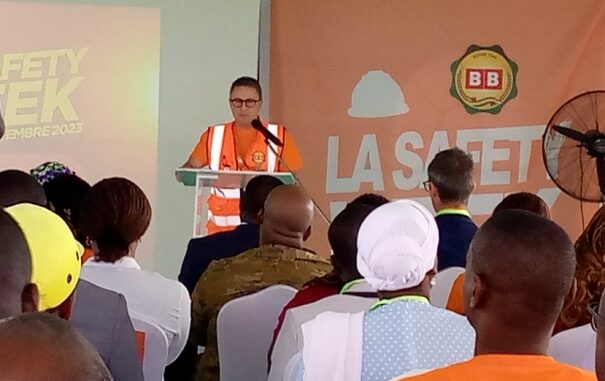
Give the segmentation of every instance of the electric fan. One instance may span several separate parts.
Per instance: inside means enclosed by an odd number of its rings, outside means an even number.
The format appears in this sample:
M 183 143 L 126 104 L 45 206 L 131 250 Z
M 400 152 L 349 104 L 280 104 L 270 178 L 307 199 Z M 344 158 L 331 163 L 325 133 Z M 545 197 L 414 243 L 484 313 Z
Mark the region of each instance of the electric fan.
M 557 186 L 568 195 L 582 201 L 601 202 L 605 201 L 605 91 L 590 91 L 572 98 L 561 106 L 550 119 L 542 138 L 543 158 L 548 173 Z

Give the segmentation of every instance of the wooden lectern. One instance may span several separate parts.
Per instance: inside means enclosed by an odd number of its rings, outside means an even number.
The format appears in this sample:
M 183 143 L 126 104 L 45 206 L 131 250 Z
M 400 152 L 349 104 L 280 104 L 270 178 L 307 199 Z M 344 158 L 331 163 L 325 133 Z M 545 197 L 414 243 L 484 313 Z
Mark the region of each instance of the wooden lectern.
M 195 186 L 194 211 L 193 237 L 199 237 L 204 235 L 207 218 L 207 199 L 209 195 L 209 191 L 211 187 L 231 189 L 242 189 L 254 177 L 261 175 L 270 175 L 278 178 L 285 184 L 295 184 L 295 177 L 290 172 L 274 172 L 250 171 L 214 170 L 206 168 L 201 169 L 195 168 L 176 168 L 177 175 L 185 186 Z

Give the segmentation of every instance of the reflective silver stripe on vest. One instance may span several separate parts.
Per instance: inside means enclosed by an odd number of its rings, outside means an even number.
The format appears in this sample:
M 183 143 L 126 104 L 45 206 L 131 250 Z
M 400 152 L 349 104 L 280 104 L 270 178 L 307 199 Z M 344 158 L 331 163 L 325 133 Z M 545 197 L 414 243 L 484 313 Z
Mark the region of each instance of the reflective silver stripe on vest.
M 216 125 L 213 129 L 211 148 L 210 157 L 210 169 L 215 170 L 220 170 L 220 164 L 222 148 L 224 135 L 225 127 L 224 125 Z
M 239 199 L 240 197 L 240 189 L 217 188 L 216 188 L 212 187 L 210 191 L 211 194 L 222 198 L 235 199 Z
M 216 225 L 220 227 L 235 226 L 240 225 L 241 221 L 239 216 L 218 216 L 214 215 L 210 210 L 208 213 L 208 220 L 212 222 Z
M 278 147 L 269 140 L 269 144 L 267 147 L 267 172 L 271 173 L 276 171 L 277 166 L 277 157 L 273 151 L 277 151 Z M 279 139 L 279 126 L 276 124 L 268 124 L 268 130 Z M 272 146 L 273 150 L 269 148 Z

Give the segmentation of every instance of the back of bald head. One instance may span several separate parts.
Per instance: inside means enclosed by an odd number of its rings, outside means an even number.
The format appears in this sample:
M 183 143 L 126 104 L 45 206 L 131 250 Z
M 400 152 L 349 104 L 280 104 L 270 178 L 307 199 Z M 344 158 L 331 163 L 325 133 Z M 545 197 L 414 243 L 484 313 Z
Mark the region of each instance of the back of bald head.
M 261 231 L 269 229 L 275 233 L 290 237 L 301 235 L 305 235 L 310 228 L 314 213 L 313 204 L 311 199 L 306 191 L 301 187 L 297 185 L 281 185 L 272 190 L 265 201 L 262 225 Z
M 113 380 L 101 357 L 92 346 L 65 321 L 50 314 L 42 313 L 29 313 L 0 324 L 0 379 L 15 381 L 42 381 L 54 379 L 61 380 L 96 381 L 109 381 Z
M 554 324 L 561 310 L 564 300 L 572 285 L 576 262 L 573 244 L 564 230 L 555 223 L 532 212 L 514 209 L 502 211 L 494 215 L 483 224 L 471 242 L 467 267 L 470 273 L 479 275 L 486 284 L 488 299 L 485 303 L 500 309 L 501 319 L 517 325 L 521 322 L 528 324 Z
M 29 203 L 42 206 L 46 206 L 47 202 L 45 191 L 41 185 L 28 173 L 18 170 L 5 170 L 0 172 L 0 207 L 6 207 L 22 203 Z
M 32 268 L 30 255 L 25 239 L 21 230 L 17 224 L 8 213 L 0 208 L 0 240 L 1 244 L 0 249 L 0 318 L 19 315 L 22 311 L 22 297 L 25 287 L 30 284 Z

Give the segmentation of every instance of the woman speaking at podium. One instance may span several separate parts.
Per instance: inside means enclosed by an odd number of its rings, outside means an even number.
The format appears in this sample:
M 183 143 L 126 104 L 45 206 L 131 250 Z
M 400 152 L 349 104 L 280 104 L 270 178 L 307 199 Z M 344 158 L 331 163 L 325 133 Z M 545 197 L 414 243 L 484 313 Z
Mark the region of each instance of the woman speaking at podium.
M 284 126 L 277 124 L 262 124 L 257 118 L 262 105 L 262 91 L 258 81 L 250 77 L 240 77 L 233 82 L 230 89 L 229 103 L 234 120 L 223 124 L 211 126 L 204 132 L 183 167 L 196 168 L 208 167 L 213 170 L 238 170 L 276 172 L 289 170 L 282 167 L 275 153 L 285 162 L 291 171 L 296 171 L 302 167 L 302 160 L 292 137 Z M 239 189 L 212 188 L 208 202 L 208 222 L 206 226 L 208 234 L 230 230 L 240 224 L 239 211 Z M 267 130 L 274 136 L 267 139 Z

